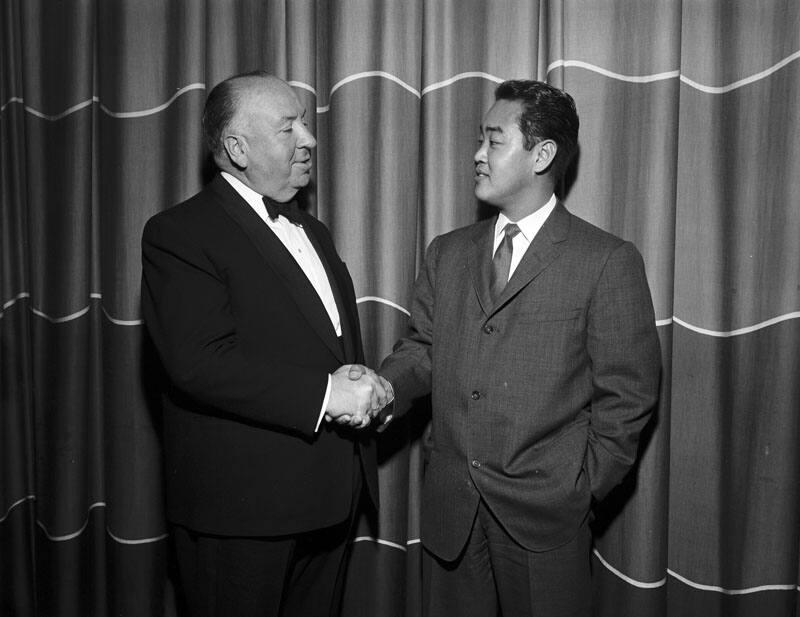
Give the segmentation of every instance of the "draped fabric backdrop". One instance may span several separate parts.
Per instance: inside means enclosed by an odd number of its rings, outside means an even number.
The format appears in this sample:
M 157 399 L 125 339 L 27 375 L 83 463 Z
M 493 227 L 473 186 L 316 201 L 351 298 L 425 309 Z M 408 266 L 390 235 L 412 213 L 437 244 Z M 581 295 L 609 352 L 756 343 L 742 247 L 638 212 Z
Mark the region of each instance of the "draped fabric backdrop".
M 636 471 L 598 510 L 593 558 L 598 616 L 799 616 L 800 475 L 800 6 L 791 0 L 576 1 L 432 0 L 236 0 L 2 0 L 0 11 L 0 166 L 2 258 L 0 273 L 0 615 L 6 616 L 151 616 L 176 611 L 163 510 L 156 361 L 145 339 L 139 304 L 140 235 L 146 218 L 194 194 L 210 176 L 201 142 L 200 117 L 207 90 L 232 73 L 261 68 L 288 79 L 307 108 L 320 145 L 306 206 L 329 226 L 355 281 L 369 362 L 379 362 L 406 326 L 411 287 L 425 247 L 433 237 L 491 214 L 472 197 L 472 177 L 478 125 L 499 80 L 534 77 L 564 88 L 575 97 L 581 119 L 580 158 L 563 191 L 569 210 L 637 244 L 645 258 L 663 350 L 664 372 L 661 402 Z M 353 547 L 345 616 L 417 616 L 420 599 L 419 488 L 424 467 L 426 410 L 424 402 L 415 414 L 380 436 L 382 508 L 376 520 L 362 519 Z

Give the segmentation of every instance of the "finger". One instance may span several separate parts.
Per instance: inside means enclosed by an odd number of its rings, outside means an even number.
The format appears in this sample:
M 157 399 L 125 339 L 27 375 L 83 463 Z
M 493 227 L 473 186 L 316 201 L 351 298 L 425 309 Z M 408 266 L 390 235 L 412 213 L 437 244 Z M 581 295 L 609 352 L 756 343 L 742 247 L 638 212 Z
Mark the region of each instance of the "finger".
M 351 365 L 348 371 L 348 378 L 351 380 L 356 381 L 360 379 L 366 372 L 366 368 L 360 365 L 355 364 Z

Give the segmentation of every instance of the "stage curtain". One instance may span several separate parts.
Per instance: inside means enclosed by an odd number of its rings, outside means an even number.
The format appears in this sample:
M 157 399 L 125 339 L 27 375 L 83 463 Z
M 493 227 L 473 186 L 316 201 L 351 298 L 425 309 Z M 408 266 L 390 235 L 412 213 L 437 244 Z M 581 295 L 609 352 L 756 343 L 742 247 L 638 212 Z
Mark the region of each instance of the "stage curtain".
M 406 326 L 411 288 L 426 245 L 437 235 L 493 214 L 472 196 L 473 159 L 481 117 L 504 78 L 536 78 L 564 88 L 575 97 L 581 120 L 580 155 L 560 193 L 570 211 L 636 244 L 644 257 L 655 306 L 664 366 L 660 403 L 633 474 L 597 508 L 593 567 L 596 614 L 602 617 L 798 616 L 800 527 L 800 5 L 790 0 L 576 1 L 396 0 L 2 0 L 0 10 L 0 616 L 84 617 L 178 615 L 163 507 L 157 361 L 145 340 L 140 308 L 140 236 L 146 219 L 197 192 L 213 173 L 201 143 L 200 114 L 209 88 L 233 73 L 262 68 L 290 81 L 304 105 L 319 143 L 305 206 L 327 224 L 354 278 L 368 360 L 377 365 Z M 429 407 L 422 400 L 413 414 L 379 436 L 382 509 L 359 521 L 345 599 L 346 617 L 417 617 L 421 600 L 419 505 Z

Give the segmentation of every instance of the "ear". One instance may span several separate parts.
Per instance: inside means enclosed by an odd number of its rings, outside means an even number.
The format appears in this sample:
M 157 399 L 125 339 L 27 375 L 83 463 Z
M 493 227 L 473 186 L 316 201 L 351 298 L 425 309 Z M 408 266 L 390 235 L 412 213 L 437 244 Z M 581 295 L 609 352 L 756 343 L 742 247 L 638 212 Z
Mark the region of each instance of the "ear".
M 223 145 L 229 159 L 234 166 L 238 168 L 243 169 L 247 167 L 248 160 L 247 151 L 248 149 L 246 140 L 242 136 L 236 135 L 226 135 L 223 139 Z
M 536 151 L 534 159 L 534 170 L 537 174 L 541 174 L 547 171 L 555 159 L 557 152 L 557 144 L 551 139 L 541 141 L 534 147 Z

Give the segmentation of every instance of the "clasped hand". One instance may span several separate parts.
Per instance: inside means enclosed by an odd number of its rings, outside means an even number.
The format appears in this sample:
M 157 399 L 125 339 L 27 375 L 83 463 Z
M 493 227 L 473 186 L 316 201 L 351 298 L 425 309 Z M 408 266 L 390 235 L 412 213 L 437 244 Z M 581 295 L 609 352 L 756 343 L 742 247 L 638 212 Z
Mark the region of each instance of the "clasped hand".
M 326 421 L 333 421 L 356 428 L 363 428 L 369 425 L 370 421 L 387 405 L 393 401 L 393 392 L 390 383 L 372 370 L 362 365 L 354 364 L 341 367 L 331 375 L 331 390 L 325 415 Z

